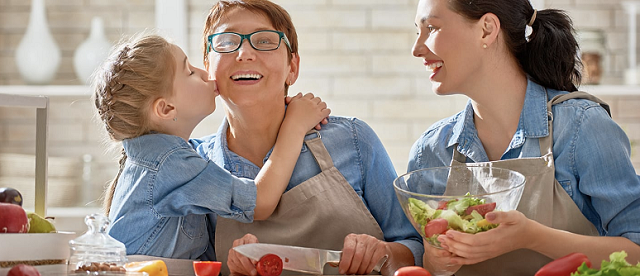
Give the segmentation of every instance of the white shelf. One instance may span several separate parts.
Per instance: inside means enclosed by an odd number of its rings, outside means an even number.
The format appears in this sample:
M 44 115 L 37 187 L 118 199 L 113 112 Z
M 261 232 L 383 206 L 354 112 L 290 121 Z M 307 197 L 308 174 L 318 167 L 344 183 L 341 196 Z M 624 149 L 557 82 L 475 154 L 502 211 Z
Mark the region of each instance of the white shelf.
M 82 85 L 17 85 L 1 86 L 0 84 L 0 94 L 7 94 L 20 95 L 35 96 L 39 95 L 46 96 L 90 96 L 91 92 L 90 86 Z
M 587 92 L 596 96 L 640 96 L 640 86 L 634 85 L 585 85 L 578 87 L 578 90 Z

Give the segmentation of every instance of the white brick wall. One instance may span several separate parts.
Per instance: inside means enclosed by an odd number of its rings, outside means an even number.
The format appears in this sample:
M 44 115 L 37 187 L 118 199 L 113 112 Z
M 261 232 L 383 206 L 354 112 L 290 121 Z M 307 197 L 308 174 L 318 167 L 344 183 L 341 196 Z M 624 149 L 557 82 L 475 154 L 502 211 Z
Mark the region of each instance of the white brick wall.
M 440 119 L 458 112 L 466 104 L 466 98 L 461 96 L 438 97 L 433 93 L 424 68 L 420 60 L 411 56 L 411 48 L 415 38 L 414 16 L 418 0 L 274 0 L 290 12 L 299 34 L 301 61 L 300 79 L 291 87 L 290 93 L 313 92 L 327 102 L 335 115 L 353 116 L 364 119 L 379 135 L 400 174 L 405 172 L 409 148 L 418 136 L 430 125 Z M 154 27 L 154 0 L 127 1 L 123 0 L 71 0 L 57 1 L 47 0 L 47 13 L 52 34 L 62 51 L 62 63 L 53 84 L 79 85 L 72 67 L 73 52 L 88 35 L 91 18 L 95 16 L 103 17 L 109 39 L 115 43 L 123 34 L 130 35 L 136 32 Z M 93 121 L 93 110 L 88 97 L 55 97 L 51 99 L 50 128 L 50 156 L 81 156 L 87 152 L 95 157 L 93 183 L 97 189 L 115 175 L 117 153 L 106 152 L 100 126 Z M 545 0 L 546 7 L 566 9 L 573 18 L 576 29 L 596 29 L 604 32 L 607 43 L 605 82 L 613 83 L 622 81 L 622 74 L 627 65 L 627 16 L 621 6 L 622 0 Z M 30 1 L 0 0 L 0 85 L 23 84 L 16 67 L 13 55 L 28 23 Z M 34 139 L 33 112 L 0 107 L 0 152 L 32 152 Z M 623 127 L 634 142 L 634 160 L 639 168 L 640 158 L 637 154 L 640 138 L 640 96 L 608 97 L 614 109 L 614 117 Z M 191 0 L 187 1 L 189 47 L 186 51 L 194 65 L 202 66 L 201 35 L 204 19 L 214 0 Z M 222 103 L 218 101 L 219 109 L 196 129 L 193 136 L 203 136 L 216 131 L 223 115 Z

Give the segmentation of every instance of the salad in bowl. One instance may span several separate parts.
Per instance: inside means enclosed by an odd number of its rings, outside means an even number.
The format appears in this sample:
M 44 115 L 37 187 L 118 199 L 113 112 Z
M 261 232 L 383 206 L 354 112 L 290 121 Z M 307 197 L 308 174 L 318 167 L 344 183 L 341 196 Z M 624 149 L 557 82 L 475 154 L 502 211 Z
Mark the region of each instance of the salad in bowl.
M 499 225 L 489 223 L 485 218 L 486 213 L 494 211 L 507 211 L 517 209 L 525 184 L 525 177 L 521 174 L 512 170 L 487 166 L 448 166 L 430 168 L 413 171 L 398 177 L 394 182 L 394 189 L 405 214 L 415 228 L 430 245 L 440 248 L 437 237 L 449 230 L 455 230 L 472 234 L 493 229 Z

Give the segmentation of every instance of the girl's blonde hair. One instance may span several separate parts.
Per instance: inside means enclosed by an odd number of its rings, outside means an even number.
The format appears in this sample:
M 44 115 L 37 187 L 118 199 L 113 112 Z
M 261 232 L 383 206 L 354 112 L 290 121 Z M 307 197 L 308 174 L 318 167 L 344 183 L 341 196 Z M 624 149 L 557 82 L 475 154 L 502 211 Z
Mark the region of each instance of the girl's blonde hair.
M 171 43 L 159 35 L 140 35 L 116 45 L 104 65 L 95 72 L 92 85 L 94 93 L 93 98 L 99 119 L 103 122 L 110 139 L 118 143 L 126 139 L 133 138 L 152 132 L 152 126 L 148 118 L 151 106 L 157 98 L 171 94 L 176 63 L 171 52 Z M 108 216 L 118 178 L 122 172 L 127 156 L 122 148 L 122 156 L 119 162 L 120 167 L 117 175 L 105 192 L 104 205 L 105 212 Z

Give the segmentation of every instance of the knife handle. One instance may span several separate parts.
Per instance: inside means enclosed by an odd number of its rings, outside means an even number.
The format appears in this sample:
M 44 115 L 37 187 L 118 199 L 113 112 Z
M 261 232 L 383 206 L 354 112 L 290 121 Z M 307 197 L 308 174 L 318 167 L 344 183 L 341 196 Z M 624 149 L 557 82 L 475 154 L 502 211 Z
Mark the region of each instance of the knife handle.
M 331 255 L 331 253 L 327 254 L 329 255 L 328 259 L 332 261 L 329 261 L 326 263 L 333 267 L 337 267 L 339 264 L 340 254 L 336 255 Z M 378 262 L 375 266 L 374 265 L 373 271 L 380 272 L 383 266 L 386 262 L 388 258 L 388 255 L 384 255 Z M 339 259 L 336 261 L 334 261 L 335 259 L 336 256 Z

